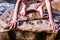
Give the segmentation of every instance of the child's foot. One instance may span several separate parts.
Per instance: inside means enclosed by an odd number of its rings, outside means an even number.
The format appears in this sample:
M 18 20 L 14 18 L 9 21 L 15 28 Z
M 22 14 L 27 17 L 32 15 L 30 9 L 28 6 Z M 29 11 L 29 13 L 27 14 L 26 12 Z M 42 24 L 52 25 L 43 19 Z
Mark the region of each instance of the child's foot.
M 26 9 L 24 8 L 20 11 L 20 15 L 25 16 L 26 12 Z
M 59 29 L 59 25 L 53 22 L 49 22 L 49 26 L 52 27 L 52 30 L 58 30 Z

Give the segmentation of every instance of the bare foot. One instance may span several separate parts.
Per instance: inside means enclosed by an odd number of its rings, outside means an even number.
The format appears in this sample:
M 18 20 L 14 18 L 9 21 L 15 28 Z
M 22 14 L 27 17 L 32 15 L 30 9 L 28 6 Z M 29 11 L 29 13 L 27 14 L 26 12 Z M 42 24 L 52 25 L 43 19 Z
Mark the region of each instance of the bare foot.
M 15 28 L 17 24 L 17 21 L 15 20 L 11 20 L 13 21 L 8 22 L 8 24 L 10 28 L 9 29 Z
M 26 9 L 24 8 L 20 11 L 20 15 L 25 16 L 26 12 Z
M 43 12 L 42 6 L 40 6 L 37 8 L 37 12 L 38 10 L 42 19 L 44 15 L 45 17 L 45 14 Z
M 49 22 L 49 26 L 52 27 L 52 30 L 58 30 L 59 29 L 59 25 L 53 22 Z

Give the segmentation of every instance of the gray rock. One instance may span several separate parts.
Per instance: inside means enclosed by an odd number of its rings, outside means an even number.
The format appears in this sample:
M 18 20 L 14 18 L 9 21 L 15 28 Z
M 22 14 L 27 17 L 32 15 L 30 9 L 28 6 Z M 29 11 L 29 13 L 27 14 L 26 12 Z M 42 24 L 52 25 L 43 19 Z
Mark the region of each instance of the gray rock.
M 0 3 L 0 12 L 2 13 L 6 12 L 4 11 L 11 7 L 14 7 L 14 4 L 10 3 Z

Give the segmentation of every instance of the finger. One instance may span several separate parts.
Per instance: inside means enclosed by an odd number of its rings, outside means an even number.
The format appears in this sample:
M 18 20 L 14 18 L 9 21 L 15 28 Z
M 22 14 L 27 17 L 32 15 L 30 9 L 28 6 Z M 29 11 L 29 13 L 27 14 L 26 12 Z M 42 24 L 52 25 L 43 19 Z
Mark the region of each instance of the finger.
M 10 31 L 12 29 L 12 25 L 9 29 Z
M 12 29 L 13 28 L 13 24 L 12 22 L 9 29 Z
M 14 29 L 16 27 L 16 23 L 14 23 Z

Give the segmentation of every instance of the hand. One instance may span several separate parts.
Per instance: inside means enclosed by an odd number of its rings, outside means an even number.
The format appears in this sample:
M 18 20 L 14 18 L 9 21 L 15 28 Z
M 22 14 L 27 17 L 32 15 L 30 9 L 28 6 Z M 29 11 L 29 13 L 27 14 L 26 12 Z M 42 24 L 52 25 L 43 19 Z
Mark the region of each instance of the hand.
M 59 27 L 59 25 L 53 22 L 49 22 L 49 26 L 52 27 L 52 30 L 57 30 Z
M 10 28 L 9 29 L 15 28 L 17 24 L 17 21 L 15 20 L 10 20 L 12 21 L 8 22 L 8 24 Z

